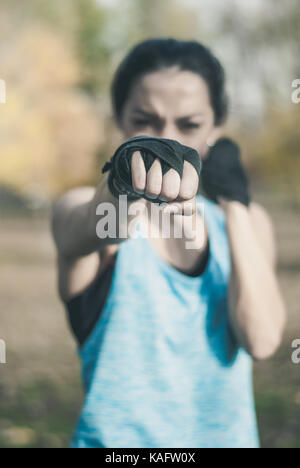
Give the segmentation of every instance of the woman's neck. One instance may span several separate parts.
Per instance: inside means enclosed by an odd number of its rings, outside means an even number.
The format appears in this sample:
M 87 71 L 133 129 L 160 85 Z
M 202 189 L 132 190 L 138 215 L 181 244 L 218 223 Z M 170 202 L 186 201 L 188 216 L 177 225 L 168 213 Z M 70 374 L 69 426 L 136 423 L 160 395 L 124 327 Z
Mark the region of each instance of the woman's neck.
M 199 261 L 200 256 L 205 253 L 209 239 L 206 225 L 203 217 L 198 208 L 193 215 L 187 216 L 165 214 L 156 206 L 149 202 L 146 207 L 145 214 L 142 219 L 143 226 L 148 240 L 151 244 L 164 260 L 182 270 L 192 270 Z

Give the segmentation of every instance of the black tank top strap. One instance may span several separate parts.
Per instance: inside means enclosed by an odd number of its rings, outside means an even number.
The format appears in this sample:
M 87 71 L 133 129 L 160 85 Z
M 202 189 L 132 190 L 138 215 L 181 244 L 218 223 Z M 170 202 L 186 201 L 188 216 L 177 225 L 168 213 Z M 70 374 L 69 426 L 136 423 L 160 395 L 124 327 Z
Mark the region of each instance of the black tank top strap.
M 92 331 L 99 319 L 108 295 L 112 281 L 116 260 L 117 252 L 111 256 L 104 271 L 99 275 L 95 279 L 84 291 L 65 302 L 65 306 L 67 313 L 70 326 L 73 333 L 79 345 L 82 346 Z

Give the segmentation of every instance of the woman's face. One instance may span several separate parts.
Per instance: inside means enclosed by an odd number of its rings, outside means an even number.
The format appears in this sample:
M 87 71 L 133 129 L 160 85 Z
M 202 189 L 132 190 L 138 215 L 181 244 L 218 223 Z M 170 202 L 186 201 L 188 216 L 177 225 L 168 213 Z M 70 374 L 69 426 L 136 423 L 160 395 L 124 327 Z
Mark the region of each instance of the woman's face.
M 210 102 L 209 92 L 206 82 L 197 74 L 190 71 L 182 71 L 176 66 L 149 73 L 138 79 L 133 87 L 124 107 L 120 127 L 123 134 L 126 139 L 143 134 L 156 137 L 174 139 L 185 145 L 192 147 L 197 150 L 202 157 L 206 155 L 208 148 L 208 144 L 212 144 L 221 135 L 221 127 L 214 126 L 214 112 Z

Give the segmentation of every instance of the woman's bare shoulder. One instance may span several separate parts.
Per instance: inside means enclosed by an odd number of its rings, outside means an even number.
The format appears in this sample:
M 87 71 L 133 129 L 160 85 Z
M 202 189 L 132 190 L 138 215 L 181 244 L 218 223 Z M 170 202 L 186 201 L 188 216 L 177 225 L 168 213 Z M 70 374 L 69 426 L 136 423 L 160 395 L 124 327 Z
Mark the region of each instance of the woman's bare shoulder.
M 71 189 L 58 198 L 58 199 L 55 203 L 55 207 L 61 209 L 65 209 L 76 206 L 78 204 L 84 203 L 90 201 L 94 196 L 97 188 L 90 186 L 83 186 Z

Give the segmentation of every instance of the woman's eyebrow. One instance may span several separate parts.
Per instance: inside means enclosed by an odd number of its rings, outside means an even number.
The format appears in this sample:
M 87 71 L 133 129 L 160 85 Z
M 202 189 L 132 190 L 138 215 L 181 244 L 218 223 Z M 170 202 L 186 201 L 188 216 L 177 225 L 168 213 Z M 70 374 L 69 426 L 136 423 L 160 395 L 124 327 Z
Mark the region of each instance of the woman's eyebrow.
M 193 117 L 199 116 L 203 116 L 205 114 L 201 112 L 199 112 L 197 113 L 191 114 L 184 116 L 178 118 L 177 120 L 185 120 L 189 119 Z
M 137 108 L 135 108 L 131 111 L 134 113 L 142 114 L 142 115 L 153 118 L 160 118 L 154 113 L 153 113 Z
M 138 108 L 134 108 L 131 112 L 141 114 L 150 118 L 156 119 L 160 119 L 161 117 L 154 113 L 146 111 L 142 109 Z M 198 116 L 202 116 L 205 114 L 202 112 L 199 112 L 195 113 L 179 117 L 175 120 L 180 121 L 190 119 L 190 118 Z

